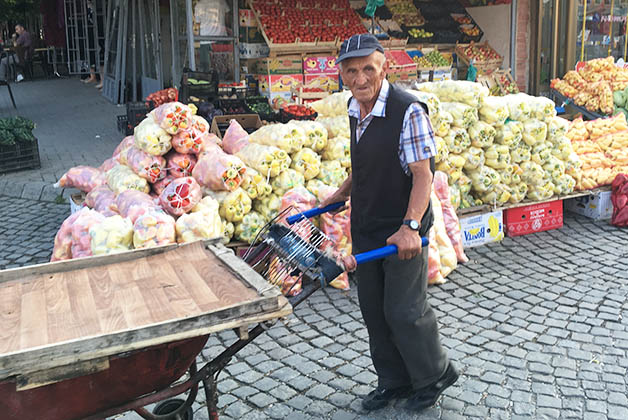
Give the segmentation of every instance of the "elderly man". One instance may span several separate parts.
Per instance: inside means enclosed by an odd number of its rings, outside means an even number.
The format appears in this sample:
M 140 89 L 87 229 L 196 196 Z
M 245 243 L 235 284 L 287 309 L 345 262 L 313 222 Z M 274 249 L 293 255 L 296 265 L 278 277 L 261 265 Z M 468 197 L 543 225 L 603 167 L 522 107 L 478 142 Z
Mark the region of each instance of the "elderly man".
M 26 60 L 30 59 L 32 40 L 30 33 L 26 31 L 23 25 L 19 24 L 14 27 L 18 38 L 13 40 L 13 47 L 24 49 L 24 56 Z M 0 80 L 6 80 L 10 59 L 15 64 L 20 64 L 20 60 L 16 53 L 3 58 L 0 62 Z M 17 74 L 17 81 L 21 82 L 24 78 L 22 74 Z
M 367 411 L 382 408 L 395 398 L 408 398 L 406 409 L 419 411 L 433 405 L 444 390 L 457 380 L 459 374 L 448 360 L 439 338 L 436 317 L 426 298 L 428 250 L 421 247 L 421 236 L 426 236 L 433 222 L 430 197 L 434 166 L 435 142 L 426 107 L 413 96 L 389 84 L 386 79 L 384 50 L 376 38 L 369 34 L 354 35 L 343 43 L 337 60 L 343 82 L 353 95 L 348 104 L 351 132 L 352 173 L 333 196 L 320 206 L 351 199 L 351 228 L 354 254 L 391 244 L 398 246 L 398 254 L 379 261 L 369 262 L 357 267 L 358 294 L 362 313 L 369 333 L 371 357 L 378 376 L 378 387 L 364 398 L 362 405 Z

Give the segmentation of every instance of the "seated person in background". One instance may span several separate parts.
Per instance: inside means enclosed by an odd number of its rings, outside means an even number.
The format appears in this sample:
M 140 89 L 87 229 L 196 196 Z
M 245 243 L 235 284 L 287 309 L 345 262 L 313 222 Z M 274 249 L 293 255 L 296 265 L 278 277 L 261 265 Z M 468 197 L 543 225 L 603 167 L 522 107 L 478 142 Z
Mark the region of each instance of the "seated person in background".
M 20 64 L 22 59 L 28 62 L 31 58 L 32 50 L 32 38 L 30 33 L 26 31 L 22 24 L 18 24 L 15 28 L 17 39 L 14 35 L 13 45 L 17 50 L 22 49 L 24 53 L 22 58 L 19 57 L 20 54 L 16 55 L 11 55 L 3 58 L 0 62 L 0 80 L 6 80 L 6 77 L 8 70 L 10 59 L 15 64 Z M 19 82 L 24 79 L 23 75 L 19 73 L 16 80 Z

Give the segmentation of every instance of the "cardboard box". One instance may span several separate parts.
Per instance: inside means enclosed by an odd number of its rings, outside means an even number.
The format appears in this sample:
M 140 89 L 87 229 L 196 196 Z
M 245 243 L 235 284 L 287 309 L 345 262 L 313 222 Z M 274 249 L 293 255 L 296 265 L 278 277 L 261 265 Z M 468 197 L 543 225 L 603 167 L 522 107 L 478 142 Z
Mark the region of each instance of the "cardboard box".
M 328 74 L 308 74 L 304 75 L 304 85 L 311 87 L 319 87 L 329 92 L 333 91 L 337 91 L 339 88 L 339 81 L 340 77 L 338 73 L 330 73 Z
M 595 194 L 569 199 L 564 201 L 564 208 L 569 211 L 596 220 L 604 220 L 612 218 L 613 206 L 611 199 L 611 191 L 602 191 Z
M 289 102 L 293 102 L 293 92 L 262 92 L 261 94 L 269 99 L 270 104 L 275 110 L 279 109 L 282 103 Z
M 473 247 L 483 245 L 488 243 L 501 241 L 504 237 L 503 224 L 503 211 L 499 211 L 461 218 L 460 219 L 462 242 L 464 247 Z
M 240 57 L 244 59 L 257 59 L 266 57 L 269 55 L 270 51 L 269 47 L 263 43 L 239 43 Z M 253 64 L 249 70 L 250 74 L 256 72 L 257 66 L 257 60 L 252 63 Z
M 504 218 L 506 235 L 511 237 L 555 229 L 563 226 L 563 204 L 561 199 L 549 202 L 541 203 L 522 207 L 506 209 Z
M 77 212 L 86 206 L 85 202 L 85 194 L 83 193 L 75 193 L 70 196 L 70 210 L 71 214 L 73 214 Z
M 387 79 L 390 83 L 394 83 L 398 81 L 404 81 L 413 80 L 417 79 L 417 72 L 415 67 L 413 70 L 387 70 Z
M 303 58 L 303 74 L 326 74 L 330 73 L 334 74 L 338 74 L 339 70 L 336 64 L 336 56 L 310 56 Z
M 258 114 L 237 114 L 235 115 L 227 115 L 217 116 L 213 118 L 211 125 L 210 132 L 216 135 L 222 139 L 224 131 L 228 126 L 230 121 L 234 119 L 245 129 L 250 128 L 257 129 L 262 127 L 262 123 L 260 119 Z
M 296 88 L 303 83 L 303 74 L 286 74 L 284 75 L 259 75 L 258 77 L 260 93 L 265 94 L 263 93 L 284 92 L 291 92 L 292 88 Z
M 302 75 L 303 69 L 303 63 L 300 55 L 295 56 L 287 56 L 263 58 L 257 61 L 255 72 L 260 75 L 292 75 L 297 74 Z

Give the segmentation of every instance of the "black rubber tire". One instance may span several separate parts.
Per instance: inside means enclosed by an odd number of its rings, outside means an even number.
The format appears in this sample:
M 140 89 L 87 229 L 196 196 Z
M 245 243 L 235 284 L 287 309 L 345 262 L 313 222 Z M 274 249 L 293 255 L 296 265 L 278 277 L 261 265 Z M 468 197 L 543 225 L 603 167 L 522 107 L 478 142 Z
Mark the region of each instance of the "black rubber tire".
M 174 398 L 172 399 L 166 400 L 159 403 L 155 406 L 153 410 L 153 414 L 163 416 L 173 412 L 178 409 L 181 405 L 185 403 L 185 400 L 178 398 Z M 192 407 L 190 407 L 182 414 L 181 419 L 184 420 L 193 420 L 193 414 Z

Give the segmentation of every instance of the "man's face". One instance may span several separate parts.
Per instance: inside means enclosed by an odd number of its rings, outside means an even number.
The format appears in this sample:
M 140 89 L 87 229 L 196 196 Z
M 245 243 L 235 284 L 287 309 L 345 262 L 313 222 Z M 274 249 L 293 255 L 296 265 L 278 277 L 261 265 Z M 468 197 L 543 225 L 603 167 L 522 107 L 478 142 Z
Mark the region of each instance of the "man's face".
M 376 100 L 378 94 L 386 74 L 384 66 L 385 60 L 385 55 L 378 51 L 376 51 L 369 56 L 346 59 L 341 62 L 341 75 L 343 82 L 351 91 L 353 95 L 359 103 L 367 103 Z
M 15 28 L 16 33 L 19 35 L 21 35 L 24 30 L 24 29 L 21 25 L 17 25 Z

